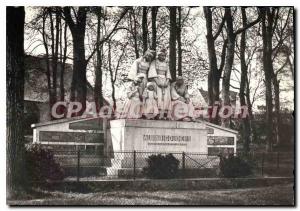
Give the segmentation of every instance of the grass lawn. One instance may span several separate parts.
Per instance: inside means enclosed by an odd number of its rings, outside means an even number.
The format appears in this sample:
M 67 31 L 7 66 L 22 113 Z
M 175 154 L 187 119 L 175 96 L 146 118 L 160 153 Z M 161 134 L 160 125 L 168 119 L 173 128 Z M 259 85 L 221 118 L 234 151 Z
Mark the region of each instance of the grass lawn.
M 255 188 L 239 189 L 214 190 L 192 191 L 154 191 L 150 192 L 146 191 L 122 191 L 100 192 L 83 194 L 79 193 L 51 192 L 43 192 L 37 197 L 24 200 L 20 200 L 8 201 L 8 204 L 15 205 L 294 205 L 294 192 L 292 183 L 287 185 L 280 185 L 268 187 Z

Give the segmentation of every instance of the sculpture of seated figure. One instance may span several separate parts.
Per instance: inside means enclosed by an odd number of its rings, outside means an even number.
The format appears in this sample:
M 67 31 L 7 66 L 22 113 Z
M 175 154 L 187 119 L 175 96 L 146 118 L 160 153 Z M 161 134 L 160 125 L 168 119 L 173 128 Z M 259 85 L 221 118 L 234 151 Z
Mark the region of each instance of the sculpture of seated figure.
M 180 120 L 189 121 L 194 120 L 194 108 L 189 96 L 188 92 L 188 88 L 186 84 L 185 84 L 182 76 L 178 76 L 176 82 L 171 83 L 171 89 L 172 109 L 172 118 L 175 120 Z

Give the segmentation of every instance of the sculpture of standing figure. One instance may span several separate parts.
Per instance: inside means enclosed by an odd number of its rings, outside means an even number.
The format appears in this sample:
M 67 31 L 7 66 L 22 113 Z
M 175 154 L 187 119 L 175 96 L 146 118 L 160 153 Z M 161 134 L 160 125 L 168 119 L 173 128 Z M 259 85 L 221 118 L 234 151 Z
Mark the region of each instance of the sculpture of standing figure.
M 135 60 L 131 67 L 131 68 L 128 75 L 128 79 L 134 81 L 137 75 L 140 74 L 144 76 L 141 86 L 143 92 L 145 88 L 148 80 L 147 79 L 147 75 L 150 65 L 151 61 L 153 60 L 154 56 L 151 50 L 147 50 L 143 56 Z
M 132 83 L 128 90 L 127 95 L 128 98 L 124 105 L 123 110 L 119 118 L 136 119 L 141 118 L 142 114 L 142 89 L 142 85 L 144 77 L 143 74 L 138 74 L 135 79 Z
M 163 49 L 162 50 L 158 52 L 157 56 L 158 58 L 151 62 L 150 69 L 149 67 L 148 79 L 153 81 L 156 83 L 157 91 L 158 103 L 158 107 L 160 114 L 160 119 L 167 119 L 171 118 L 168 115 L 171 108 L 170 84 L 171 76 L 168 65 L 165 61 L 166 57 L 166 51 L 167 50 Z
M 150 119 L 154 119 L 159 113 L 157 105 L 157 100 L 156 87 L 154 82 L 148 82 L 147 85 L 146 89 L 144 90 L 143 97 L 144 101 L 143 106 L 143 114 L 145 118 Z
M 171 88 L 172 107 L 173 113 L 172 115 L 174 120 L 184 120 L 188 121 L 190 120 L 194 120 L 194 108 L 189 96 L 188 92 L 188 88 L 186 84 L 185 84 L 182 76 L 178 76 L 176 82 L 172 83 Z

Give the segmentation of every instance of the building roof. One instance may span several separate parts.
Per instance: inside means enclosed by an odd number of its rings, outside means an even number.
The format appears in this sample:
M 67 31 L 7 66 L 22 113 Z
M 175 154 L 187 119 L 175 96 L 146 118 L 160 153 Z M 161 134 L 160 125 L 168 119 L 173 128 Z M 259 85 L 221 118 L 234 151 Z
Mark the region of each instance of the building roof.
M 202 86 L 199 90 L 206 103 L 208 104 L 208 91 L 204 90 L 203 90 Z
M 84 118 L 80 116 L 76 117 L 68 118 L 65 118 L 57 120 L 53 120 L 45 122 L 33 124 L 32 123 L 31 128 L 35 128 L 49 125 L 65 123 L 66 122 L 75 122 L 87 120 L 97 119 L 100 117 L 92 117 Z
M 236 134 L 240 133 L 239 132 L 235 130 L 228 128 L 215 124 L 202 120 L 196 120 L 199 121 L 205 124 L 210 127 L 216 128 L 222 130 Z
M 229 95 L 231 103 L 233 103 L 235 106 L 237 99 L 238 93 L 234 91 L 229 90 L 231 91 L 229 91 L 230 97 Z M 208 105 L 208 91 L 205 90 L 201 87 L 199 90 L 199 91 L 205 100 L 205 101 Z M 220 94 L 221 96 L 221 91 Z
M 24 100 L 40 102 L 48 102 L 49 98 L 47 78 L 46 74 L 47 68 L 46 58 L 43 56 L 37 56 L 25 55 L 25 75 L 24 96 Z M 72 78 L 73 72 L 71 64 L 66 63 L 64 73 L 64 80 L 65 98 L 68 99 L 70 94 Z M 61 68 L 62 67 L 61 63 L 58 63 L 57 72 L 57 92 L 59 93 L 60 82 Z M 93 89 L 92 85 L 88 83 L 87 86 L 87 100 L 93 100 Z M 50 70 L 52 67 L 50 59 Z

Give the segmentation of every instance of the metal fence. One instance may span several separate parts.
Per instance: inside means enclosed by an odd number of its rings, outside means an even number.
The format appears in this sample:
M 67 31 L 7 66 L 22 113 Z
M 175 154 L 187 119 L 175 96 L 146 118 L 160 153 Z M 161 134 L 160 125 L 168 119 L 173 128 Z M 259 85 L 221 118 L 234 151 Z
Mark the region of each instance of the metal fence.
M 101 155 L 97 152 L 90 152 L 82 150 L 76 151 L 54 151 L 54 156 L 56 160 L 64 170 L 66 179 L 73 180 L 91 180 L 104 179 L 127 178 L 133 179 L 140 178 L 146 178 L 144 169 L 148 166 L 148 160 L 149 156 L 158 154 L 165 155 L 169 154 L 170 152 L 153 152 L 127 151 L 106 153 L 106 155 Z M 219 169 L 220 157 L 217 155 L 213 155 L 197 153 L 175 152 L 171 153 L 179 162 L 177 178 L 195 178 L 220 177 L 220 167 Z M 254 172 L 254 176 L 292 176 L 294 168 L 294 157 L 293 153 L 280 152 L 266 153 L 251 152 L 246 154 L 240 153 L 234 154 L 237 156 L 250 159 L 253 165 Z

